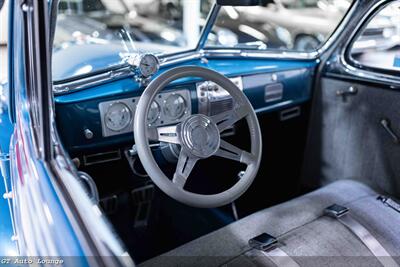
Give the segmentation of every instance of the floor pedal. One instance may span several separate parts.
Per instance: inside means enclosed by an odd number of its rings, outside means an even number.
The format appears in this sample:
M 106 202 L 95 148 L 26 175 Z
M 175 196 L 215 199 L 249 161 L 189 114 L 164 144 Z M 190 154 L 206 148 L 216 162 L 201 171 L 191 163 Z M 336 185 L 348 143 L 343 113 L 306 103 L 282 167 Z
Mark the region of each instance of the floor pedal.
M 100 199 L 100 205 L 106 214 L 111 215 L 109 214 L 114 214 L 118 209 L 118 199 L 117 195 L 114 195 Z
M 131 193 L 133 204 L 135 209 L 134 210 L 135 214 L 134 215 L 134 228 L 145 227 L 147 227 L 149 219 L 152 203 L 154 197 L 154 193 L 155 189 L 154 185 L 148 185 L 143 187 L 132 190 Z

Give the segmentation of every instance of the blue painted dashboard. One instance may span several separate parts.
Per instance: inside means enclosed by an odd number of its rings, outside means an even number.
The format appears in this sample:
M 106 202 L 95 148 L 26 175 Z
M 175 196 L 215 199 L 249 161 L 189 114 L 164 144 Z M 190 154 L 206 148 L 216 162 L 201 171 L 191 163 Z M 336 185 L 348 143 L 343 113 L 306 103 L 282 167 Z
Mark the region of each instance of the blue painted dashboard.
M 242 76 L 244 93 L 248 96 L 256 112 L 261 113 L 281 109 L 306 102 L 311 99 L 311 91 L 315 68 L 317 64 L 317 60 L 298 60 L 294 61 L 271 59 L 250 59 L 216 58 L 205 61 L 197 60 L 189 61 L 182 65 L 195 65 L 209 68 L 219 72 L 229 77 Z M 133 134 L 129 133 L 111 137 L 103 137 L 99 110 L 98 106 L 101 102 L 123 98 L 140 96 L 144 89 L 131 78 L 126 78 L 71 93 L 63 95 L 56 96 L 55 100 L 56 106 L 56 116 L 57 126 L 63 131 L 59 131 L 66 147 L 70 152 L 77 153 L 82 150 L 86 152 L 94 151 L 108 147 L 133 143 Z M 196 78 L 185 78 L 171 83 L 169 87 L 163 90 L 189 89 L 192 97 L 192 112 L 196 114 L 198 104 L 196 92 L 196 82 L 201 81 Z M 276 80 L 283 85 L 283 97 L 279 100 L 266 103 L 264 99 L 265 86 L 271 83 L 271 74 Z M 89 129 L 94 133 L 93 138 L 89 140 L 84 137 L 84 129 Z M 163 71 L 172 67 L 160 69 L 159 74 Z

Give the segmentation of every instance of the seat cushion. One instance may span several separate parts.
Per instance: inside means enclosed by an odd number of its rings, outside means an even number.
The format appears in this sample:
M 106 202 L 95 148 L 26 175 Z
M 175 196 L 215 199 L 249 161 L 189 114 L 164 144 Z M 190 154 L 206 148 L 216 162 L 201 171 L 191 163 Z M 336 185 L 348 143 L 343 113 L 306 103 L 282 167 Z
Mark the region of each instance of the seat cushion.
M 324 209 L 334 203 L 348 207 L 352 215 L 372 233 L 391 255 L 400 256 L 400 214 L 376 199 L 377 193 L 361 183 L 348 180 L 343 180 L 331 184 L 320 189 L 284 203 L 258 212 L 155 258 L 141 264 L 140 266 L 207 266 L 234 265 L 232 266 L 267 265 L 275 266 L 264 257 L 260 257 L 259 252 L 251 249 L 248 244 L 248 240 L 264 232 L 268 233 L 278 238 L 281 244 L 281 249 L 294 258 L 300 265 L 309 266 L 320 266 L 324 264 L 335 266 L 351 265 L 356 266 L 362 266 L 361 263 L 380 266 L 379 264 L 362 242 L 349 230 L 335 219 L 323 215 Z

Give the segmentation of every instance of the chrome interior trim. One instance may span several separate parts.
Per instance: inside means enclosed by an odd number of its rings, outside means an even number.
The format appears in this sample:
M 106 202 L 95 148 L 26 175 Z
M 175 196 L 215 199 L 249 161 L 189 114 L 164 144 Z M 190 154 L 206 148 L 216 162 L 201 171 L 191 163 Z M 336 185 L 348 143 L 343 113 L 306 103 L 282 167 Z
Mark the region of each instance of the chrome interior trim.
M 233 109 L 233 99 L 231 95 L 225 90 L 221 87 L 213 82 L 209 81 L 204 81 L 196 83 L 196 91 L 198 102 L 198 112 L 209 116 L 224 112 Z M 228 78 L 243 92 L 243 81 L 241 76 L 235 76 L 237 77 Z
M 308 53 L 306 52 L 286 51 L 282 51 L 264 50 L 266 51 L 254 50 L 228 49 L 205 49 L 201 51 L 203 52 L 203 56 L 207 58 L 220 57 L 232 57 L 255 58 L 264 58 L 269 59 L 267 58 L 282 59 L 300 59 L 309 60 L 316 59 L 319 55 L 317 51 Z
M 76 91 L 108 82 L 115 80 L 129 77 L 133 77 L 133 74 L 129 68 L 126 66 L 119 69 L 113 70 L 98 74 L 83 78 L 78 78 L 75 80 L 68 82 L 57 84 L 59 83 L 53 85 L 53 91 L 55 95 L 57 95 L 68 92 L 72 91 Z

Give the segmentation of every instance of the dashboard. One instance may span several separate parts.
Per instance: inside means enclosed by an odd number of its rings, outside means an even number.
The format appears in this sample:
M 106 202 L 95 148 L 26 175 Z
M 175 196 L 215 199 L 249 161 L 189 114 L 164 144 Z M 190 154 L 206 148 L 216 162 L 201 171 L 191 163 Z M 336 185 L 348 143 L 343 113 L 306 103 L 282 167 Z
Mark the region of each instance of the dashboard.
M 133 122 L 137 103 L 144 88 L 140 83 L 128 77 L 87 88 L 55 97 L 56 113 L 56 121 L 60 135 L 67 150 L 74 155 L 107 151 L 113 149 L 132 146 L 133 142 Z M 206 61 L 196 60 L 186 63 L 210 68 L 225 75 L 242 90 L 249 99 L 257 113 L 263 113 L 282 109 L 282 119 L 287 109 L 290 116 L 295 115 L 302 111 L 296 109 L 294 113 L 289 109 L 310 99 L 314 70 L 316 65 L 316 61 L 294 61 L 290 62 L 277 60 L 239 59 L 214 59 Z M 208 115 L 212 115 L 232 109 L 233 105 L 231 97 L 224 89 L 213 83 L 196 78 L 187 77 L 171 83 L 156 96 L 148 115 L 148 123 L 155 126 L 177 124 L 192 114 L 202 113 Z M 157 75 L 167 68 L 161 68 Z

